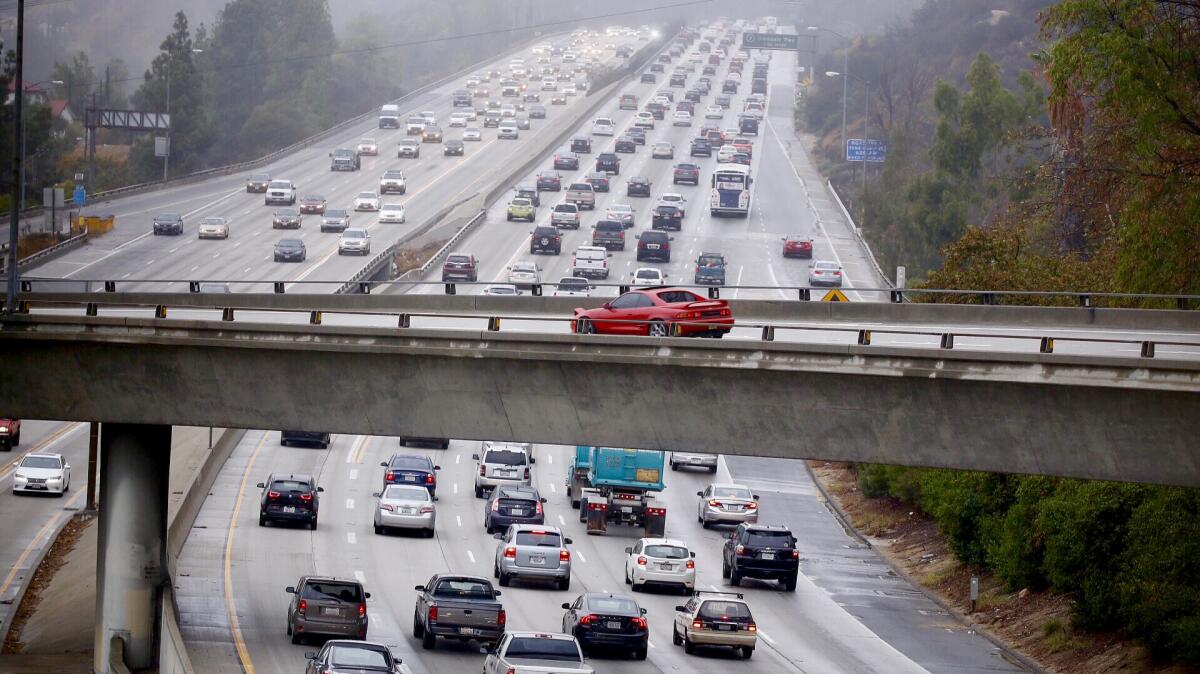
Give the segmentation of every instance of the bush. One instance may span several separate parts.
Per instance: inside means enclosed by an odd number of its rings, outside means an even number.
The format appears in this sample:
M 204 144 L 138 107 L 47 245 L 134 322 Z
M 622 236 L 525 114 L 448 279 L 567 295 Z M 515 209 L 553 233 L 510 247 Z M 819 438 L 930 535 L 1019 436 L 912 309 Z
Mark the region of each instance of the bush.
M 1058 481 L 1054 478 L 1038 476 L 1020 476 L 1012 478 L 1016 484 L 1015 500 L 1001 519 L 998 537 L 988 546 L 987 553 L 988 564 L 1007 585 L 1009 590 L 1018 590 L 1023 588 L 1044 589 L 1047 583 L 1042 568 L 1044 546 L 1043 537 L 1036 529 L 1035 525 L 1041 502 L 1053 492 Z
M 972 471 L 930 470 L 924 472 L 920 480 L 920 504 L 923 510 L 933 517 L 943 534 L 947 536 L 951 549 L 961 561 L 978 566 L 986 565 L 988 547 L 994 545 L 999 536 L 1001 521 L 1013 497 L 1009 476 Z

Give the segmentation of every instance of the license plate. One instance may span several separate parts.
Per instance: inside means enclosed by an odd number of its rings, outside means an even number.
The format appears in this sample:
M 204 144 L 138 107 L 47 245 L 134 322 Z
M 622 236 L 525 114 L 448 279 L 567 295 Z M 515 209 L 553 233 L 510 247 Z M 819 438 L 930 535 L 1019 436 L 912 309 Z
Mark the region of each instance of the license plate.
M 659 244 L 649 244 L 648 243 L 647 248 L 651 250 L 657 250 L 661 247 L 660 246 Z
M 332 616 L 337 617 L 341 615 L 340 609 L 333 607 L 324 607 L 322 610 L 322 614 L 326 616 Z
M 460 627 L 457 631 L 462 635 L 473 636 L 479 633 L 475 628 L 466 627 Z
M 774 552 L 763 552 L 761 556 L 763 560 L 774 560 L 776 556 Z
M 673 571 L 675 568 L 675 566 L 671 564 L 661 564 L 659 569 L 666 571 Z
M 293 506 L 284 506 L 282 510 L 284 513 L 288 514 L 295 513 L 295 507 Z
M 44 490 L 48 487 L 44 484 L 31 483 L 27 485 L 27 489 L 40 490 Z
M 400 509 L 401 514 L 410 515 L 417 513 L 415 508 L 414 508 L 405 507 Z
M 545 565 L 545 556 L 539 555 L 531 555 L 530 560 L 532 564 L 539 565 Z
M 418 478 L 414 475 L 404 475 L 403 478 L 405 482 L 416 482 Z
M 612 630 L 621 630 L 621 621 L 605 621 L 605 628 Z
M 621 512 L 626 513 L 632 513 L 633 511 L 633 507 L 631 506 L 622 506 L 621 508 Z
M 717 624 L 716 628 L 721 631 L 736 631 L 737 627 L 736 625 L 728 624 Z
M 731 511 L 738 512 L 739 512 L 743 510 L 743 506 L 741 505 L 729 505 L 728 507 Z
M 510 513 L 514 516 L 525 516 L 527 512 L 523 509 L 512 509 Z

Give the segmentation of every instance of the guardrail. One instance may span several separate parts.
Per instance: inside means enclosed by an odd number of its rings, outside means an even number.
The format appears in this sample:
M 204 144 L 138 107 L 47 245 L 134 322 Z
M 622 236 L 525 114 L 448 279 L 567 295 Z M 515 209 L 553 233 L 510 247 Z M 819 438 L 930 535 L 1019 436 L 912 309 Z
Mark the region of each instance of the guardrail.
M 827 179 L 826 184 L 830 192 L 850 227 L 851 231 L 860 244 L 877 275 L 889 288 L 895 288 L 895 284 L 883 271 L 878 263 L 868 242 L 863 237 L 859 228 L 846 208 L 831 180 Z M 892 301 L 903 301 L 903 295 L 899 295 L 899 300 Z
M 739 330 L 742 340 L 749 339 L 747 332 L 758 335 L 758 341 L 773 342 L 779 337 L 806 335 L 808 339 L 792 340 L 820 344 L 823 332 L 838 335 L 834 343 L 871 347 L 880 336 L 929 338 L 929 345 L 913 345 L 911 339 L 877 345 L 884 349 L 902 344 L 907 348 L 931 348 L 945 352 L 963 346 L 974 352 L 985 347 L 958 344 L 962 339 L 1011 340 L 1029 348 L 1014 353 L 1054 354 L 1058 346 L 1066 344 L 1085 345 L 1130 346 L 1144 360 L 1154 359 L 1159 346 L 1188 348 L 1193 360 L 1173 359 L 1171 363 L 1183 363 L 1186 369 L 1200 371 L 1200 337 L 1188 340 L 1189 335 L 1151 339 L 1067 334 L 1034 329 L 1029 331 L 984 329 L 961 326 L 933 329 L 921 326 L 882 326 L 875 323 L 804 323 L 763 320 L 736 320 L 731 315 L 710 319 L 656 319 L 652 320 L 602 319 L 604 324 L 642 328 L 650 337 L 675 337 L 694 336 L 719 338 L 731 330 Z M 567 328 L 556 332 L 586 335 L 602 332 L 591 319 L 577 315 L 530 315 L 497 310 L 486 312 L 383 310 L 377 307 L 323 308 L 274 307 L 243 301 L 237 295 L 215 295 L 207 308 L 221 313 L 208 320 L 188 313 L 179 322 L 211 322 L 225 325 L 237 322 L 240 311 L 302 317 L 311 326 L 324 325 L 327 318 L 344 315 L 357 317 L 351 324 L 337 324 L 339 328 L 376 328 L 457 330 L 441 326 L 414 326 L 414 320 L 473 320 L 485 324 L 487 332 L 499 332 L 507 324 L 547 323 Z M 153 311 L 149 318 L 168 321 L 168 314 L 175 310 L 197 310 L 197 305 L 190 303 L 133 304 L 89 301 L 74 303 L 88 318 L 100 318 L 100 307 L 128 312 L 133 308 Z M 107 312 L 110 319 L 142 319 L 146 316 Z M 1124 356 L 1077 354 L 1071 357 L 1105 359 Z M 29 314 L 33 308 L 27 300 L 22 300 L 22 313 Z M 59 311 L 45 316 L 50 320 L 66 319 Z M 264 322 L 251 318 L 246 325 L 262 326 Z M 46 303 L 61 307 L 63 298 Z
M 88 240 L 88 231 L 85 229 L 79 234 L 40 251 L 34 253 L 18 261 L 18 269 L 50 260 L 70 250 L 83 245 Z M 7 256 L 0 257 L 0 272 L 7 270 Z

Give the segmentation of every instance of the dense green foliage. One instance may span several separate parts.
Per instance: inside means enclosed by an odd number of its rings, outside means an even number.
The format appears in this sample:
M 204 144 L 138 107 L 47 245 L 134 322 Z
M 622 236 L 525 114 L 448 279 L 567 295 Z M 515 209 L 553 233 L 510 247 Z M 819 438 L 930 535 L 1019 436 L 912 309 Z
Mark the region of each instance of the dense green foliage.
M 1200 490 L 1054 478 L 874 465 L 859 466 L 858 481 L 865 495 L 893 497 L 917 505 L 934 519 L 958 559 L 993 571 L 1014 591 L 1025 587 L 1070 593 L 1076 600 L 1073 606 L 1075 627 L 1082 629 L 1122 629 L 1149 645 L 1156 656 L 1200 665 L 1200 512 Z

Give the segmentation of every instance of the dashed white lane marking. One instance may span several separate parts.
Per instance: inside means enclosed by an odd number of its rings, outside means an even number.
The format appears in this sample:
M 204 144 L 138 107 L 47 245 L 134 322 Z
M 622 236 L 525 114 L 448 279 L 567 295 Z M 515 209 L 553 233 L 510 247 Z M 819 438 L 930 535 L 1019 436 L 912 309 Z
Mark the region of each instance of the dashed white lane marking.
M 347 532 L 347 542 L 350 544 L 356 544 L 356 534 L 353 532 Z
M 549 464 L 553 464 L 553 455 L 551 454 L 547 455 L 546 459 Z
M 355 504 L 354 499 L 350 498 L 347 498 L 346 501 L 345 505 L 346 509 L 351 510 L 353 510 Z
M 365 574 L 361 570 L 357 570 L 353 572 L 355 577 L 360 583 L 365 584 L 366 580 L 365 579 Z
M 554 483 L 551 483 L 550 486 L 552 493 L 556 493 L 556 487 Z
M 587 563 L 587 561 L 583 554 L 580 551 L 576 550 L 575 554 L 579 559 L 582 563 Z
M 566 526 L 565 520 L 563 516 L 559 513 L 558 517 L 561 526 Z
M 196 266 L 191 267 L 190 271 L 194 271 L 193 272 L 199 269 L 199 265 L 194 265 Z
M 452 489 L 453 493 L 457 494 L 458 492 L 458 486 L 456 482 L 452 484 Z
M 455 458 L 455 464 L 459 464 L 461 459 L 461 455 L 456 455 Z
M 472 564 L 476 562 L 476 560 L 471 550 L 466 550 L 467 554 Z
M 354 480 L 358 479 L 358 470 L 356 469 L 351 469 L 349 473 L 349 479 Z
M 125 279 L 126 279 L 131 276 L 131 273 L 126 273 L 120 278 Z
M 461 517 L 457 515 L 455 517 L 458 526 L 462 528 L 462 524 Z
M 759 630 L 757 635 L 769 644 L 773 646 L 775 645 L 775 641 L 771 638 L 765 633 Z

